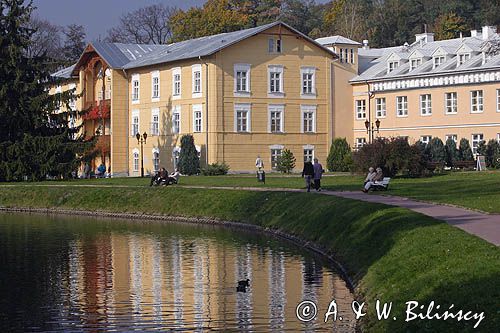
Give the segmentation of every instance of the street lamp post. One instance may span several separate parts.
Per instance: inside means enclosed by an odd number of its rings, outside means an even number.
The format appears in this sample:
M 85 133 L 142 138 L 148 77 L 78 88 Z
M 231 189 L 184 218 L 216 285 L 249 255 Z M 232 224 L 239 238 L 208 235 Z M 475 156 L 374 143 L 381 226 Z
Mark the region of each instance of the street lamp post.
M 367 134 L 369 134 L 369 143 L 373 143 L 375 130 L 379 133 L 380 123 L 381 123 L 379 119 L 377 119 L 374 123 L 370 120 L 372 119 L 371 114 L 371 101 L 375 96 L 374 91 L 373 93 L 370 89 L 370 85 L 368 81 L 366 81 L 366 83 L 368 90 L 368 119 L 366 119 L 365 123 L 365 127 L 367 130 Z
M 141 153 L 141 177 L 144 177 L 144 170 L 143 159 L 144 161 L 143 154 L 143 144 L 147 143 L 146 142 L 147 137 L 147 133 L 145 131 L 142 135 L 138 133 L 136 133 L 136 137 L 138 142 L 139 145 L 140 143 Z

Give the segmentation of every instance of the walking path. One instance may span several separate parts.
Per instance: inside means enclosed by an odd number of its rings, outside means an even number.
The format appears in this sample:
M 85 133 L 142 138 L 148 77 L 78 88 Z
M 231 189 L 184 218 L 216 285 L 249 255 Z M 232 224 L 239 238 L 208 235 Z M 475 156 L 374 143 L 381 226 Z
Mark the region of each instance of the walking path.
M 477 236 L 497 246 L 500 246 L 500 214 L 487 214 L 453 206 L 429 203 L 401 197 L 380 195 L 376 194 L 366 194 L 362 192 L 344 191 L 325 191 L 310 193 L 313 194 L 329 195 L 368 202 L 378 203 L 406 208 L 439 220 L 442 220 L 469 233 Z M 189 188 L 208 189 L 235 190 L 285 192 L 304 192 L 304 189 L 282 188 L 258 187 L 227 187 L 179 185 L 179 187 Z M 32 186 L 51 186 L 60 187 L 71 186 L 94 187 L 104 187 L 135 188 L 138 186 L 120 185 L 96 185 L 92 184 L 86 185 L 82 184 L 80 185 L 53 184 L 49 185 L 29 185 Z M 19 185 L 2 185 L 5 186 L 21 186 Z

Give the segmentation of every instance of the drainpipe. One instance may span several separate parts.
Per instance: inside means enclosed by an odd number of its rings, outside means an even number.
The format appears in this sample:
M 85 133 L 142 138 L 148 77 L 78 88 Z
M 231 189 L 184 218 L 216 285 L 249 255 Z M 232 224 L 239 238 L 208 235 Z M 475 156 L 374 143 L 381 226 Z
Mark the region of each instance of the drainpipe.
M 205 148 L 206 166 L 208 166 L 209 162 L 208 151 L 209 133 L 208 128 L 209 123 L 208 104 L 209 100 L 208 93 L 208 81 L 209 83 L 208 76 L 208 63 L 202 60 L 201 56 L 197 57 L 205 66 L 205 127 L 206 137 Z

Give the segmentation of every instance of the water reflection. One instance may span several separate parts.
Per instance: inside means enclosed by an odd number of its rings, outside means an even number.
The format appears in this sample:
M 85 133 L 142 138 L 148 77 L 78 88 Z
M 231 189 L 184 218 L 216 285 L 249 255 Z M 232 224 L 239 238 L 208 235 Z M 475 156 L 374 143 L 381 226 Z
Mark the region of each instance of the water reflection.
M 0 291 L 4 296 L 0 301 L 0 331 L 16 330 L 25 331 L 112 331 L 148 330 L 223 331 L 328 331 L 353 332 L 353 320 L 346 315 L 343 321 L 323 323 L 324 313 L 330 301 L 335 298 L 341 309 L 349 309 L 352 298 L 343 281 L 319 260 L 295 247 L 278 240 L 257 235 L 211 227 L 178 225 L 142 224 L 135 222 L 102 220 L 70 217 L 55 217 L 2 214 L 0 218 Z M 316 301 L 319 306 L 318 319 L 307 323 L 298 322 L 295 313 L 296 305 L 305 299 Z M 236 281 L 249 278 L 251 284 L 246 293 L 236 293 Z

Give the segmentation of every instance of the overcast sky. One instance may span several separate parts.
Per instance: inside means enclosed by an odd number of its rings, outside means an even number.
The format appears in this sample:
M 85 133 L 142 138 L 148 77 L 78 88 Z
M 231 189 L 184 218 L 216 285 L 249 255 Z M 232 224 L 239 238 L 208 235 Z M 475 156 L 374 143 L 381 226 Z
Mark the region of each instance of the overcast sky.
M 38 8 L 35 12 L 35 15 L 61 26 L 65 26 L 73 23 L 82 25 L 86 28 L 88 42 L 106 36 L 107 30 L 117 25 L 121 15 L 128 12 L 151 4 L 162 3 L 184 9 L 194 6 L 201 6 L 206 0 L 104 0 L 34 0 L 33 3 Z M 323 3 L 329 0 L 317 0 L 318 3 Z

